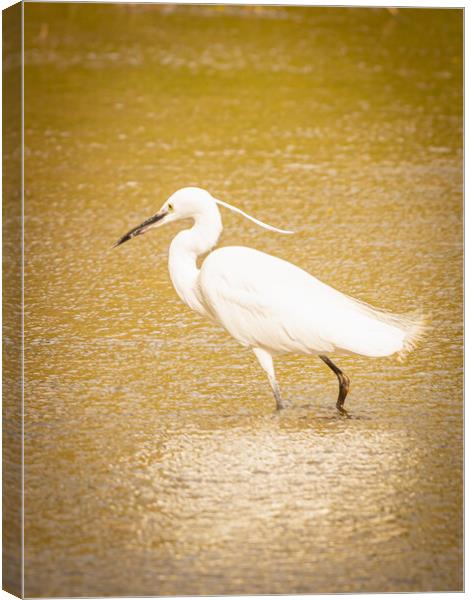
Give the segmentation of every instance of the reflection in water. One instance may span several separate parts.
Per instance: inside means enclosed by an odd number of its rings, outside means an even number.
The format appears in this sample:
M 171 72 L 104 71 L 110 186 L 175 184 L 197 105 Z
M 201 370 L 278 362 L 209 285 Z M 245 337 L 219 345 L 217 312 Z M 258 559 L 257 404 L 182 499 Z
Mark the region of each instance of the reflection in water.
M 462 359 L 461 354 L 461 15 L 460 11 L 352 9 L 315 9 L 27 4 L 25 8 L 26 160 L 26 594 L 32 596 L 461 590 Z M 404 362 L 347 357 L 340 361 L 352 382 L 348 404 L 351 420 L 336 415 L 337 382 L 320 359 L 288 355 L 277 362 L 279 381 L 293 408 L 276 415 L 270 391 L 254 357 L 182 305 L 170 285 L 166 264 L 168 243 L 180 226 L 158 230 L 114 252 L 110 247 L 123 231 L 154 212 L 173 190 L 188 184 L 201 186 L 266 221 L 298 231 L 288 238 L 265 232 L 225 212 L 222 245 L 245 244 L 288 259 L 341 290 L 394 312 L 415 307 L 432 314 L 433 327 L 422 347 Z

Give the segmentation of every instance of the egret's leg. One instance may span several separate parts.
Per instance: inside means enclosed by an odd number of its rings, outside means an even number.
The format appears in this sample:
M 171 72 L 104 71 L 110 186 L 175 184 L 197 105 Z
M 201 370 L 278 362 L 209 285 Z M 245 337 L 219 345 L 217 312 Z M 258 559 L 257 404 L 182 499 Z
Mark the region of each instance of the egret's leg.
M 347 415 L 347 411 L 343 408 L 344 402 L 349 390 L 350 381 L 348 376 L 343 373 L 328 357 L 324 355 L 320 355 L 320 357 L 330 368 L 336 375 L 338 379 L 339 383 L 339 393 L 337 401 L 336 406 L 339 412 Z
M 268 377 L 276 402 L 277 409 L 279 410 L 288 407 L 283 401 L 281 397 L 280 390 L 275 377 L 275 372 L 272 357 L 268 352 L 260 348 L 252 348 L 261 366 L 266 373 Z

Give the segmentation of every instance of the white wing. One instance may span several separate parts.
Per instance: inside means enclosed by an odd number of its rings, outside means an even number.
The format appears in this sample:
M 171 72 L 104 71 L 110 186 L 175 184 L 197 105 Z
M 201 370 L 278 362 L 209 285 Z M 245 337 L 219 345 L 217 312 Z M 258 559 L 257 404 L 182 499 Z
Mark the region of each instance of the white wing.
M 205 307 L 226 330 L 243 345 L 263 348 L 272 353 L 281 352 L 326 353 L 340 351 L 371 356 L 383 356 L 410 349 L 423 328 L 420 322 L 409 317 L 394 315 L 380 311 L 347 296 L 320 281 L 308 273 L 286 261 L 247 247 L 227 247 L 216 250 L 207 257 L 202 266 L 199 277 L 199 291 Z

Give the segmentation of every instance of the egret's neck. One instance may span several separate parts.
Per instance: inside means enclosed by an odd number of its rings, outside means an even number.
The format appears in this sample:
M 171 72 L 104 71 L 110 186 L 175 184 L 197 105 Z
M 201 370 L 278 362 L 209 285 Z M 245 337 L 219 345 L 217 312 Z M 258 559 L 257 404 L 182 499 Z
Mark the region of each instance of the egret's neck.
M 202 214 L 195 216 L 193 228 L 179 232 L 171 243 L 169 253 L 169 271 L 172 282 L 179 296 L 189 307 L 206 316 L 207 312 L 202 304 L 197 283 L 199 272 L 197 265 L 197 257 L 211 250 L 216 244 L 223 229 L 219 209 L 215 205 L 209 207 Z

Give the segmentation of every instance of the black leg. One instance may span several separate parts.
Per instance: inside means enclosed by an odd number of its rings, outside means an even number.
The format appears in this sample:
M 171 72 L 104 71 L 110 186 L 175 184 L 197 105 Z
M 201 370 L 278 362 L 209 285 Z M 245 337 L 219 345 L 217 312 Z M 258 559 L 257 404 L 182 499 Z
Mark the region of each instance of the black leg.
M 327 356 L 323 355 L 319 355 L 321 359 L 325 362 L 336 375 L 338 379 L 339 383 L 339 393 L 337 401 L 336 406 L 339 412 L 344 415 L 348 415 L 347 411 L 343 407 L 345 400 L 349 390 L 350 381 L 348 376 L 343 373 Z

